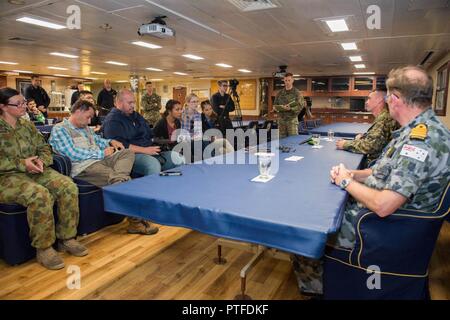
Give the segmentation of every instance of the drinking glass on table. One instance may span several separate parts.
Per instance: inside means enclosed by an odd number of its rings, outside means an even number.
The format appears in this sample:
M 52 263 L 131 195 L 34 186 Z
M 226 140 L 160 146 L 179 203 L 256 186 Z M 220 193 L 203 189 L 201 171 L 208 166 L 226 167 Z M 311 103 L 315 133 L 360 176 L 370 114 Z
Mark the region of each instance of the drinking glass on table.
M 258 158 L 258 166 L 261 179 L 262 178 L 268 178 L 269 176 L 271 166 L 272 162 L 272 158 L 275 154 L 271 153 L 260 152 L 255 154 Z
M 334 141 L 334 132 L 332 130 L 328 130 L 328 141 Z

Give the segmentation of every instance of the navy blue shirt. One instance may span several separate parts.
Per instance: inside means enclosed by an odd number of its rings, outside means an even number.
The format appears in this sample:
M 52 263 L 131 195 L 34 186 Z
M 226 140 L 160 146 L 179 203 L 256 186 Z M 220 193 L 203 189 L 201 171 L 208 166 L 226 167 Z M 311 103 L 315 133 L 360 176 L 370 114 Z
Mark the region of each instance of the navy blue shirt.
M 128 149 L 130 144 L 143 147 L 147 147 L 152 145 L 152 140 L 153 136 L 152 131 L 146 121 L 139 113 L 135 112 L 128 116 L 120 110 L 114 107 L 106 117 L 102 125 L 103 129 L 104 138 L 120 141 Z

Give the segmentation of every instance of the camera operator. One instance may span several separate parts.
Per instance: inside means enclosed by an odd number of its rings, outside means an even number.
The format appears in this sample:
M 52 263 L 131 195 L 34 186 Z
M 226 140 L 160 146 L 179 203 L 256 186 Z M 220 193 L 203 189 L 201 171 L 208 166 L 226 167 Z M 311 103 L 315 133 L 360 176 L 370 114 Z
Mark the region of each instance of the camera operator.
M 221 80 L 217 82 L 219 87 L 217 94 L 216 92 L 211 98 L 211 103 L 214 111 L 218 117 L 218 122 L 220 126 L 220 130 L 225 134 L 226 129 L 233 129 L 233 125 L 230 119 L 229 112 L 235 111 L 235 105 L 233 100 L 227 92 L 229 86 L 227 80 Z M 232 90 L 236 90 L 236 88 L 239 82 L 236 80 L 230 80 L 230 85 L 232 88 Z

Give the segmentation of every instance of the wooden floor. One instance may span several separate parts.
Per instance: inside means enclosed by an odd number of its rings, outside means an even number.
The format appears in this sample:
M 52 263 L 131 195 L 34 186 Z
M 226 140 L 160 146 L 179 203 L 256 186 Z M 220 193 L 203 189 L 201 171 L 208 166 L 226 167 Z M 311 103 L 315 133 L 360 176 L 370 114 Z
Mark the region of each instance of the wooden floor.
M 224 265 L 215 265 L 212 260 L 217 255 L 216 238 L 186 229 L 162 226 L 159 233 L 154 236 L 127 235 L 125 231 L 125 222 L 82 238 L 82 242 L 89 247 L 90 254 L 82 259 L 64 255 L 66 268 L 58 271 L 47 271 L 33 260 L 19 266 L 10 267 L 0 260 L 0 299 L 233 299 L 240 289 L 239 272 L 252 255 L 237 249 L 224 248 L 223 253 L 228 262 Z M 298 293 L 296 282 L 289 262 L 265 257 L 250 274 L 247 286 L 247 293 L 254 299 L 282 299 L 291 300 L 304 298 Z M 450 223 L 445 223 L 430 267 L 430 281 L 432 299 L 450 299 Z M 69 264 L 81 267 L 81 289 L 69 290 L 66 285 L 69 276 L 67 272 Z

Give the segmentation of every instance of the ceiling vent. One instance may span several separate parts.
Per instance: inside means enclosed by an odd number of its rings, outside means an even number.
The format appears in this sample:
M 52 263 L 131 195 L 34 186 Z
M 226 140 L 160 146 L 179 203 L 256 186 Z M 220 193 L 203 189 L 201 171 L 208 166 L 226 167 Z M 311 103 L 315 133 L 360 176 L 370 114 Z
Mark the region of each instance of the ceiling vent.
M 13 37 L 8 39 L 9 41 L 22 42 L 34 42 L 37 40 L 30 39 L 19 37 Z
M 244 12 L 254 11 L 259 10 L 275 8 L 279 7 L 280 5 L 273 0 L 228 0 L 229 2 L 235 6 L 240 10 Z

